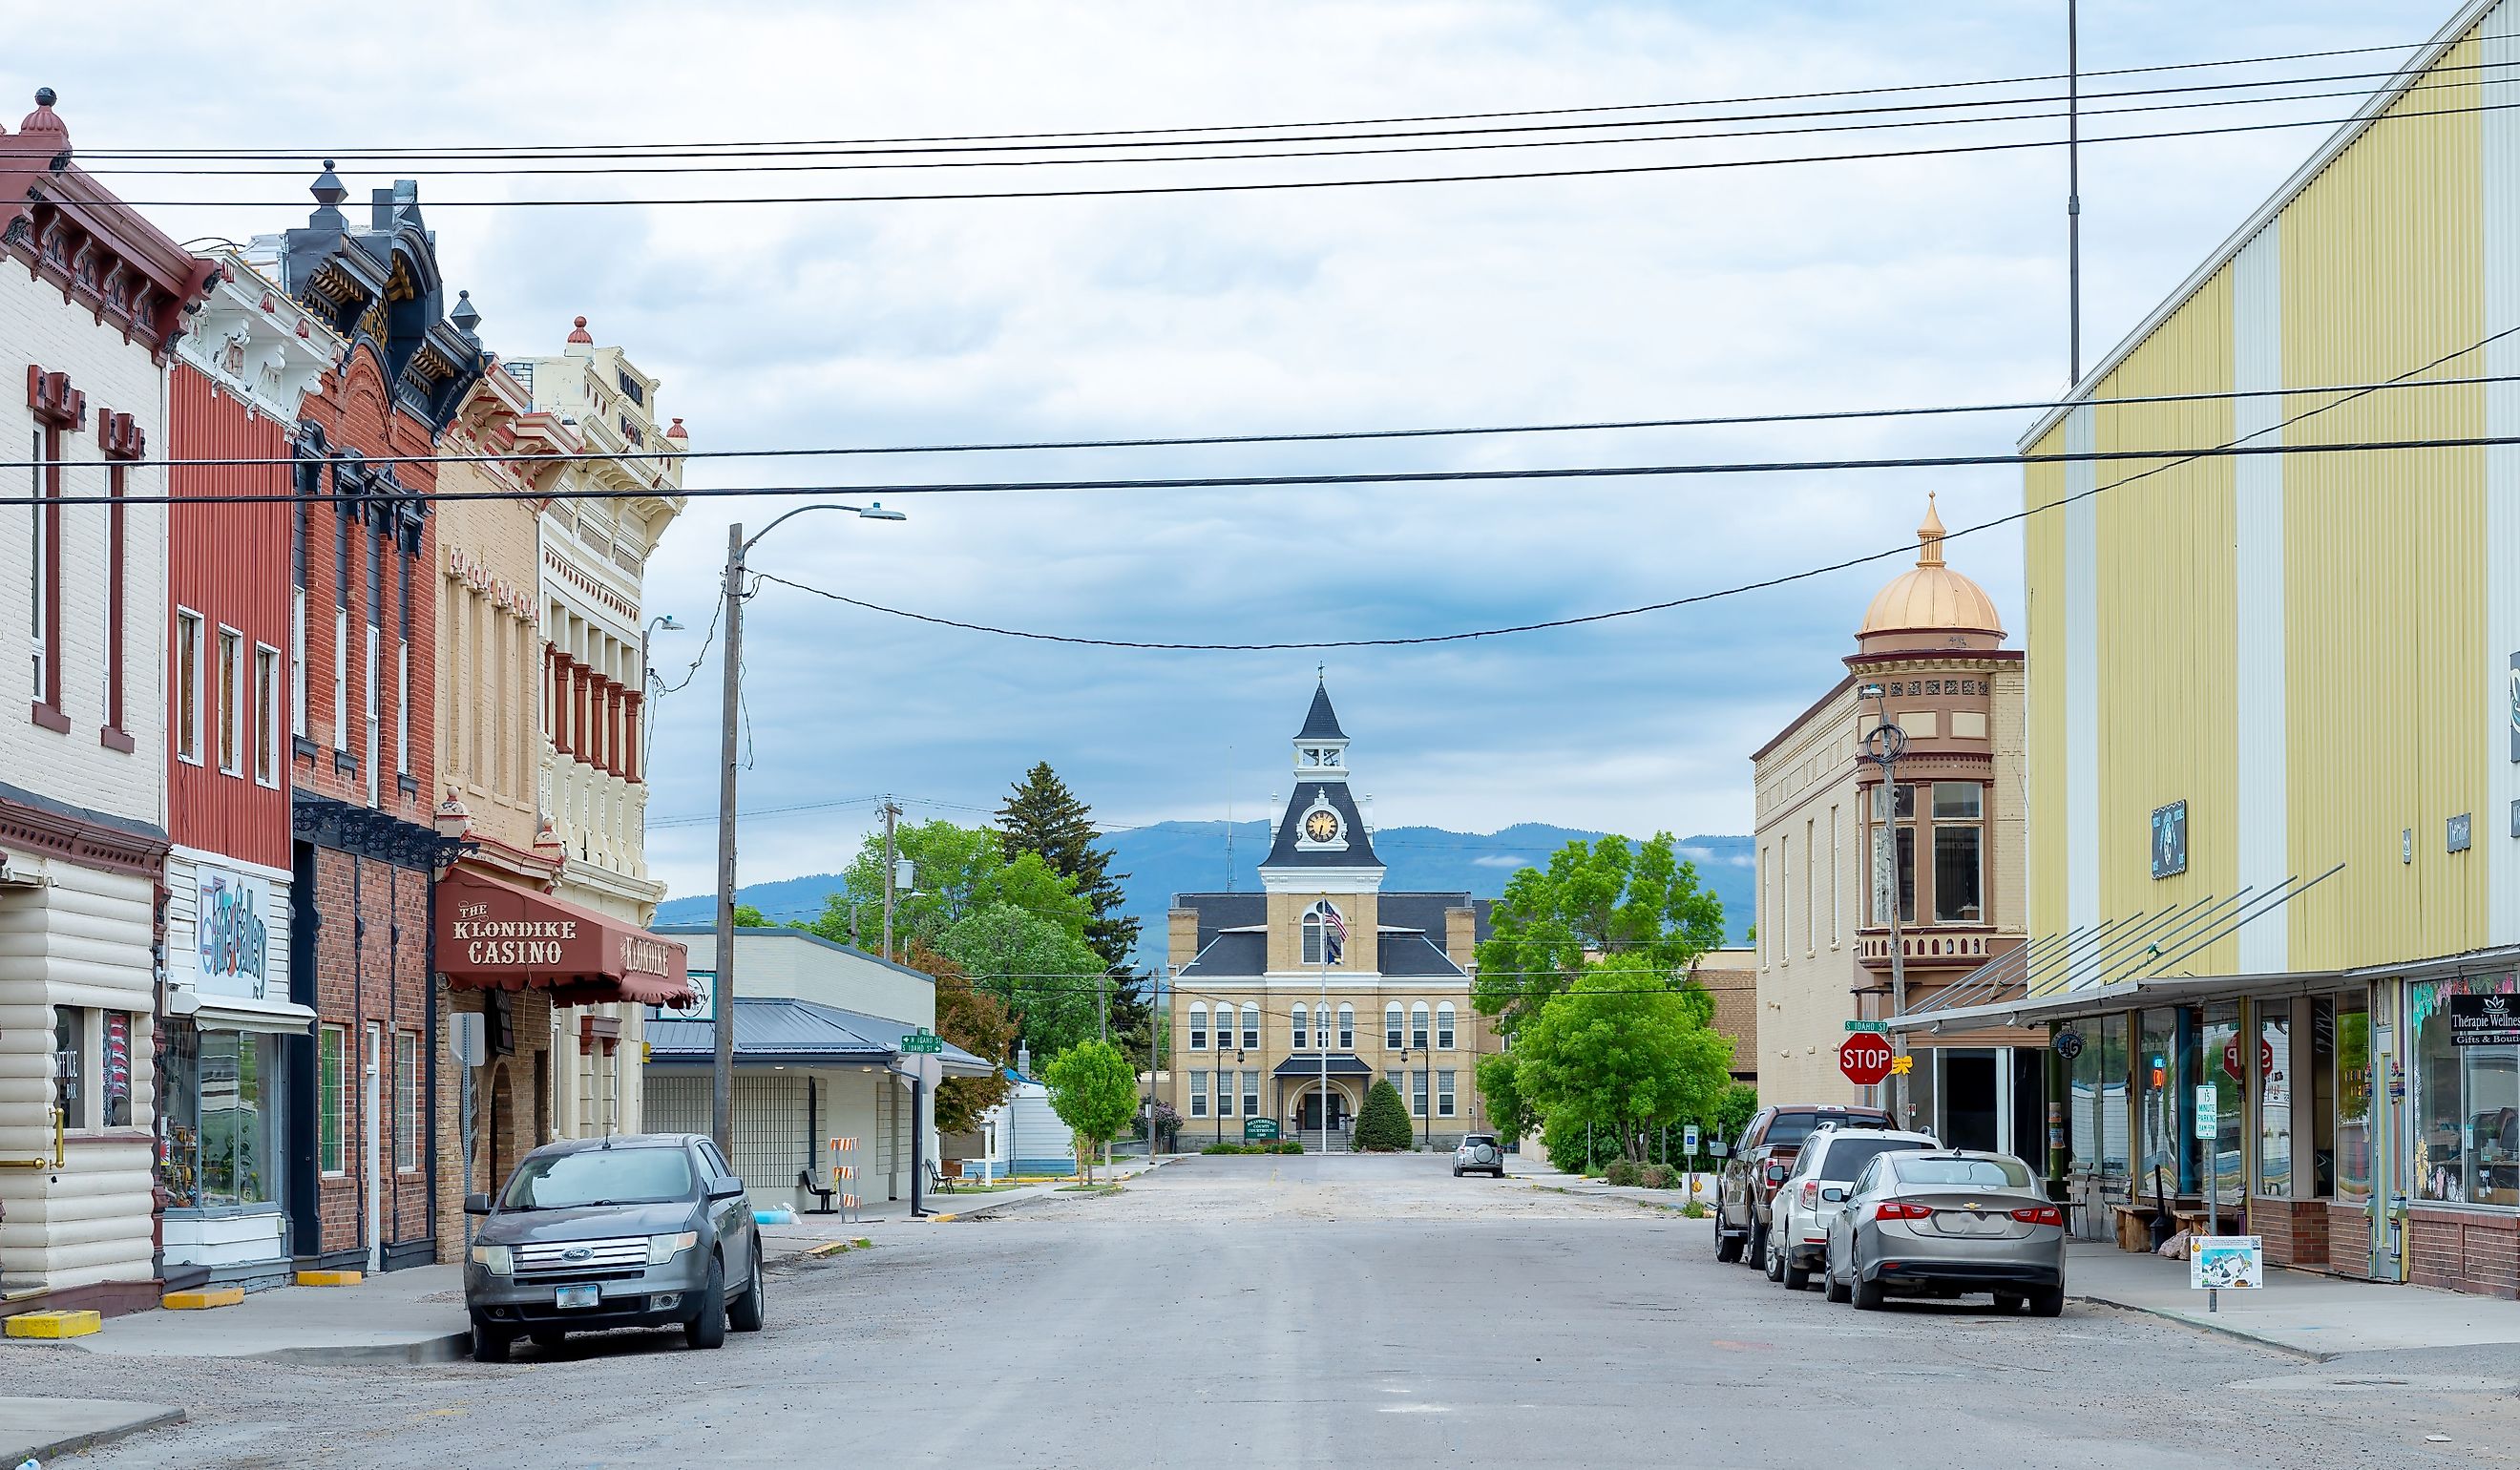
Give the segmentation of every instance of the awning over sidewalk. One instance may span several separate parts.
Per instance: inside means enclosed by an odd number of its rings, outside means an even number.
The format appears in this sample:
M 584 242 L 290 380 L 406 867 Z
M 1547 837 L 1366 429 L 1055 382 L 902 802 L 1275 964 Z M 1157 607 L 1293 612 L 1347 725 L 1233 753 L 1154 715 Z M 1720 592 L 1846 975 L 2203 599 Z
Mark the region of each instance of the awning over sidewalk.
M 1918 1012 L 1889 1018 L 1887 1025 L 1892 1032 L 1964 1031 L 1990 1025 L 2032 1026 L 2148 1007 L 2182 1005 L 2243 998 L 2263 999 L 2310 993 L 2334 987 L 2344 977 L 2336 970 L 2251 975 L 2152 977 L 1971 1006 Z
M 457 990 L 544 990 L 562 1005 L 630 1001 L 660 1005 L 684 1004 L 696 998 L 688 977 L 686 947 L 600 913 L 458 868 L 437 884 L 437 965 Z
M 735 1002 L 735 1063 L 739 1068 L 761 1066 L 891 1066 L 902 1057 L 901 1043 L 917 1027 L 816 1002 L 778 997 L 739 997 Z M 651 1067 L 707 1067 L 714 1062 L 714 1020 L 662 1016 L 649 1020 L 645 1032 Z M 989 1077 L 994 1065 L 948 1042 L 938 1053 L 944 1077 Z

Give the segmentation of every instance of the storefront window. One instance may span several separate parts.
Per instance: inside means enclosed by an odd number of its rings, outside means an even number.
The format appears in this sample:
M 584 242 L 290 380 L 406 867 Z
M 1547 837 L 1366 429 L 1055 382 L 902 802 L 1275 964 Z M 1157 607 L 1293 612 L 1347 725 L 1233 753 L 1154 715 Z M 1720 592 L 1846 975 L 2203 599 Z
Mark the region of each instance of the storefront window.
M 2412 1102 L 2419 1198 L 2449 1202 L 2520 1206 L 2520 1046 L 2485 1041 L 2472 1045 L 2461 1044 L 2489 1032 L 2454 1038 L 2452 1010 L 2457 998 L 2513 995 L 2512 976 L 2419 983 L 2408 987 L 2409 1018 L 2416 1030 L 2415 1094 Z
M 2072 1062 L 2069 1086 L 2069 1142 L 2073 1171 L 2092 1181 L 2096 1198 L 2115 1204 L 2129 1198 L 2130 1177 L 2129 1136 L 2129 1017 L 2121 1012 L 2077 1023 L 2074 1028 L 2084 1046 Z
M 200 1115 L 202 1202 L 214 1207 L 269 1203 L 267 1142 L 272 1113 L 266 1093 L 267 1041 L 232 1030 L 202 1033 L 200 1048 Z
M 2333 1193 L 2340 1200 L 2368 1201 L 2372 1187 L 2372 1154 L 2370 1125 L 2372 1079 L 2369 1016 L 2365 998 L 2342 998 L 2335 1003 L 2332 1070 L 2334 1100 Z
M 2133 1185 L 2146 1199 L 2158 1193 L 2176 1197 L 2189 1181 L 2183 1163 L 2182 1115 L 2176 1092 L 2179 1084 L 2177 1012 L 2166 1009 L 2140 1011 L 2136 1066 L 2138 1093 L 2138 1166 Z
M 2203 1080 L 2216 1090 L 2216 1125 L 2210 1164 L 2216 1199 L 2227 1204 L 2238 1203 L 2245 1189 L 2244 1166 L 2245 1127 L 2243 1088 L 2244 1066 L 2236 1002 L 2204 1007 L 2200 1039 Z
M 1916 922 L 1916 837 L 1915 817 L 1916 785 L 1904 783 L 1895 787 L 1896 856 L 1901 923 L 1910 924 Z M 1870 923 L 1887 924 L 1888 915 L 1879 912 L 1880 869 L 1877 838 L 1882 824 L 1879 814 L 1878 787 L 1867 806 L 1866 841 L 1867 867 L 1874 879 L 1867 884 L 1867 913 Z
M 2277 1002 L 2260 1008 L 2258 1058 L 2260 1082 L 2258 1143 L 2258 1193 L 2272 1198 L 2289 1198 L 2292 1188 L 2292 1152 L 2294 1070 L 2290 1045 L 2291 1026 L 2290 1002 Z
M 163 1070 L 158 1080 L 163 1142 L 161 1175 L 169 1208 L 195 1208 L 201 1204 L 199 1114 L 199 1033 L 188 1020 L 171 1019 L 161 1022 L 163 1042 Z

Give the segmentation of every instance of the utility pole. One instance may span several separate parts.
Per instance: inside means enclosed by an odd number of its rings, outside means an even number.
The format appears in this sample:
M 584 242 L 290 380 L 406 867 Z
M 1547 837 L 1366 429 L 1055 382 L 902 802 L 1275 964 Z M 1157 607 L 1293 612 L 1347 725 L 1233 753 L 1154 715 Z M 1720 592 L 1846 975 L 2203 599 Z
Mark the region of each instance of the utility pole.
M 896 898 L 896 822 L 902 811 L 888 794 L 883 799 L 881 811 L 884 825 L 883 901 L 883 917 L 882 926 L 883 958 L 888 961 L 893 960 L 893 938 Z
M 2069 317 L 2070 385 L 2079 383 L 2082 374 L 2079 223 L 2079 101 L 2078 0 L 2067 0 L 2068 22 L 2068 78 L 2069 82 L 2068 138 L 2069 197 L 2068 201 L 2069 244 Z
M 1868 684 L 1858 690 L 1858 698 L 1876 702 L 1876 726 L 1865 738 L 1866 758 L 1880 767 L 1883 776 L 1878 791 L 1874 871 L 1887 877 L 1875 881 L 1875 896 L 1887 913 L 1892 984 L 1892 1015 L 1899 1016 L 1908 1012 L 1901 915 L 1902 888 L 1899 863 L 1896 766 L 1909 741 L 1904 729 L 1891 721 L 1886 705 L 1886 689 L 1880 684 Z M 1910 1089 L 1908 1072 L 1900 1069 L 1899 1060 L 1909 1054 L 1904 1031 L 1890 1036 L 1894 1059 L 1890 1094 L 1891 1113 L 1899 1128 L 1912 1127 L 1908 1108 Z
M 746 546 L 741 522 L 730 526 L 724 587 L 726 637 L 723 670 L 717 913 L 713 995 L 712 1137 L 721 1153 L 732 1159 L 732 1091 L 735 1029 L 735 948 L 737 768 L 742 652 L 742 586 Z

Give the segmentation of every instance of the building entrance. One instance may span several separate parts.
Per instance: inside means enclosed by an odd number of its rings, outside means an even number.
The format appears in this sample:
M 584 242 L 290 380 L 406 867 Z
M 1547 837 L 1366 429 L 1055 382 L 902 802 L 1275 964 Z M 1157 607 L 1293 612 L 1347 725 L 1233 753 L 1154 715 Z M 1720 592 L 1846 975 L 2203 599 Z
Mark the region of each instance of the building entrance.
M 1322 1110 L 1322 1094 L 1316 1091 L 1306 1095 L 1302 1101 L 1299 1118 L 1299 1128 L 1306 1132 L 1318 1134 L 1323 1127 Z M 1343 1094 L 1333 1091 L 1328 1096 L 1329 1114 L 1328 1126 L 1333 1135 L 1343 1132 L 1346 1124 L 1345 1100 Z

